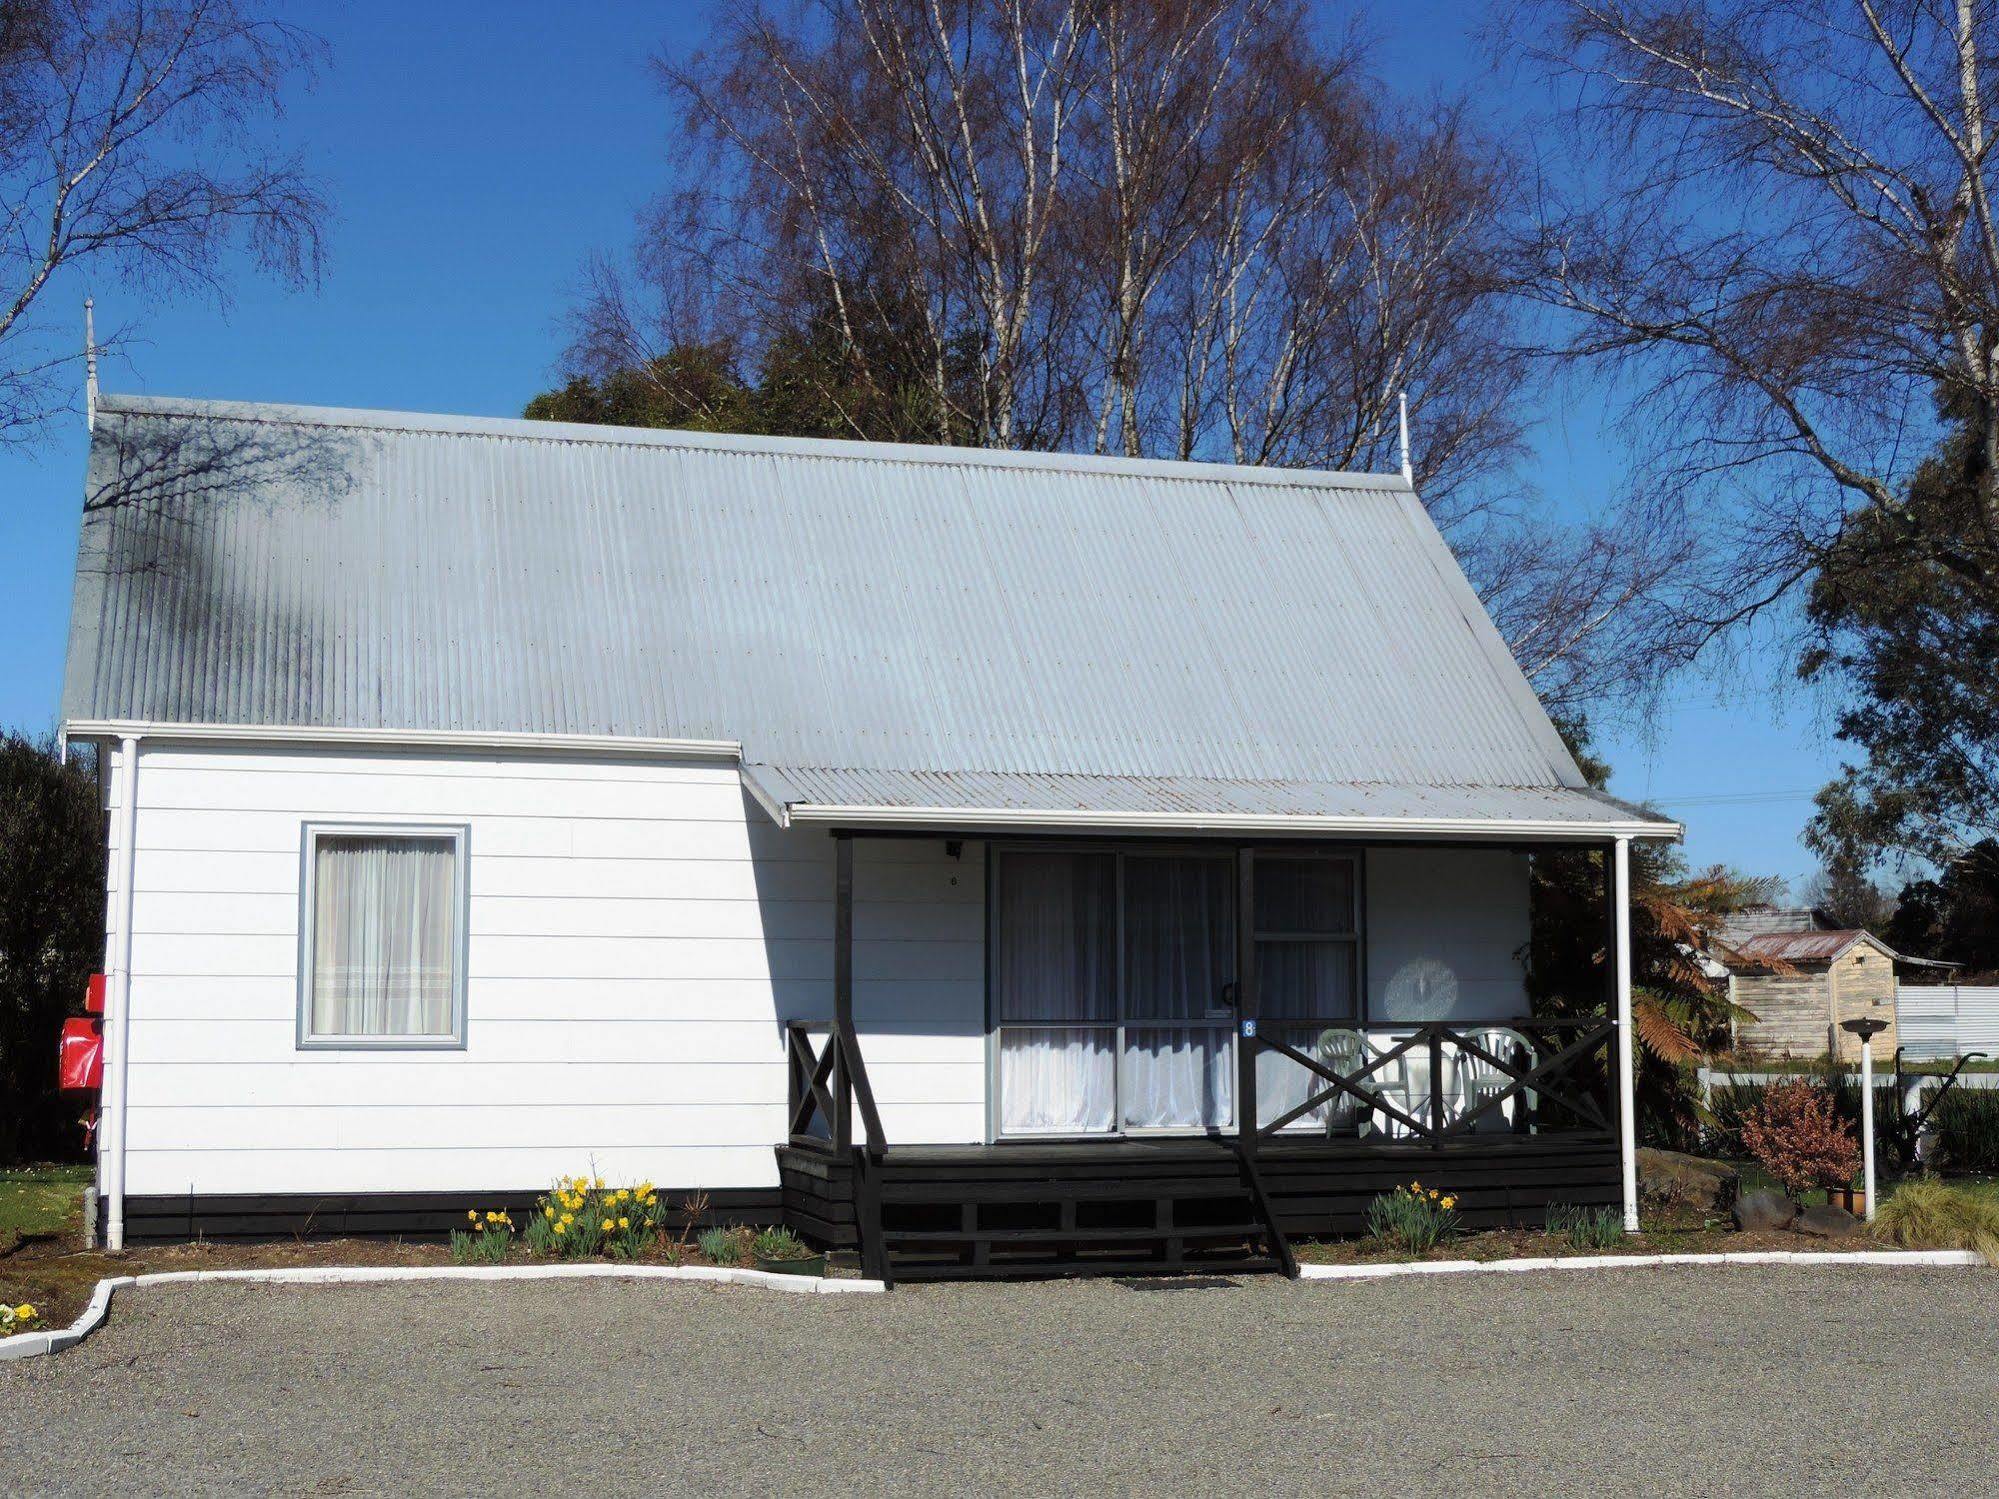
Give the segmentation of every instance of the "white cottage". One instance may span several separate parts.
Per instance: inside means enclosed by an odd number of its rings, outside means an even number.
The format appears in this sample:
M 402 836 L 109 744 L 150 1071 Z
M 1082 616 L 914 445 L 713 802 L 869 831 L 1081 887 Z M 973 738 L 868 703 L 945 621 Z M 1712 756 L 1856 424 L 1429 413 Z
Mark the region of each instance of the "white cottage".
M 91 447 L 64 702 L 66 735 L 103 746 L 111 859 L 100 1209 L 110 1244 L 145 1238 L 444 1229 L 471 1204 L 519 1203 L 576 1170 L 706 1193 L 714 1217 L 786 1222 L 902 1277 L 1289 1262 L 1288 1235 L 1352 1231 L 1372 1194 L 1411 1176 L 1457 1189 L 1474 1224 L 1539 1219 L 1548 1201 L 1632 1203 L 1625 942 L 1613 942 L 1602 1018 L 1536 1017 L 1522 991 L 1530 855 L 1556 843 L 1602 849 L 1607 881 L 1622 880 L 1629 839 L 1676 836 L 1676 826 L 1589 789 L 1407 482 L 1399 477 L 106 397 Z

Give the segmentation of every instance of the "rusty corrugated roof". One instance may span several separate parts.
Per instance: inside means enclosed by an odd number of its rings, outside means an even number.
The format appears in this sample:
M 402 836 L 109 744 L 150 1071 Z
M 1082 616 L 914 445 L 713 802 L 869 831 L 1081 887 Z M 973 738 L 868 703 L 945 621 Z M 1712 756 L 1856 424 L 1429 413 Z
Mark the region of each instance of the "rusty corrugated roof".
M 1739 958 L 1753 962 L 1773 961 L 1792 964 L 1805 963 L 1828 963 L 1836 960 L 1857 942 L 1864 940 L 1891 958 L 1896 955 L 1885 944 L 1864 929 L 1812 930 L 1762 933 L 1739 944 L 1733 950 Z

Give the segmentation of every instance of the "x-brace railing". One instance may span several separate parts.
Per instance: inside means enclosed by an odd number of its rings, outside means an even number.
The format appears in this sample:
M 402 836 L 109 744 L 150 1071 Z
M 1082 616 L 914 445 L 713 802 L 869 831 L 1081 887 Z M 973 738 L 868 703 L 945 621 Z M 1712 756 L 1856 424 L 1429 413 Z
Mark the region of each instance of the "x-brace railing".
M 1270 1137 L 1343 1095 L 1405 1127 L 1414 1136 L 1433 1143 L 1471 1131 L 1478 1121 L 1523 1093 L 1531 1092 L 1537 1100 L 1567 1109 L 1588 1126 L 1609 1130 L 1609 1116 L 1588 1093 L 1559 1085 L 1572 1077 L 1577 1060 L 1599 1047 L 1615 1033 L 1613 1020 L 1587 1019 L 1510 1021 L 1507 1030 L 1575 1031 L 1568 1043 L 1524 1066 L 1494 1052 L 1446 1022 L 1420 1022 L 1356 1072 L 1343 1073 L 1283 1042 L 1261 1033 L 1248 1038 L 1253 1046 L 1279 1054 L 1326 1084 L 1273 1122 L 1256 1128 L 1257 1139 Z M 1396 1104 L 1367 1081 L 1421 1046 L 1431 1055 L 1431 1116 L 1426 1122 Z M 1506 1084 L 1455 1117 L 1446 1117 L 1442 1087 L 1442 1056 L 1447 1045 L 1463 1057 L 1475 1058 L 1506 1078 Z
M 850 1027 L 836 1020 L 828 1022 L 791 1021 L 785 1029 L 788 1076 L 788 1132 L 794 1144 L 828 1146 L 844 1151 L 853 1143 L 849 1099 L 860 1112 L 866 1148 L 877 1156 L 888 1144 L 857 1039 Z M 814 1030 L 825 1032 L 825 1045 L 814 1047 Z M 812 1132 L 815 1118 L 824 1122 L 826 1135 Z

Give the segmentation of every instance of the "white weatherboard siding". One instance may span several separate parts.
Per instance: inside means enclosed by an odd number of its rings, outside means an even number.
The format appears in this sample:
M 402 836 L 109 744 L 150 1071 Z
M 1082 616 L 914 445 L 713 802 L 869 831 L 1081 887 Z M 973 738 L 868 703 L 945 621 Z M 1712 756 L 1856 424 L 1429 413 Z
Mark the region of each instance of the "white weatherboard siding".
M 772 1187 L 786 1108 L 781 1021 L 831 1015 L 832 843 L 822 832 L 779 832 L 743 793 L 734 766 L 701 761 L 636 763 L 461 755 L 148 747 L 142 756 L 135 884 L 128 1190 L 132 1195 L 513 1190 L 594 1165 L 602 1175 L 679 1187 Z M 299 848 L 305 822 L 401 820 L 470 826 L 467 1047 L 462 1051 L 299 1051 L 296 1046 Z M 974 843 L 949 860 L 940 841 L 857 843 L 856 1017 L 890 1139 L 977 1140 L 983 1128 L 983 850 Z
M 649 1178 L 669 1188 L 775 1187 L 774 1145 L 786 1134 L 783 1021 L 831 1016 L 833 845 L 824 832 L 775 828 L 725 764 L 205 746 L 146 748 L 141 763 L 135 870 L 128 1188 L 132 1195 L 513 1191 L 591 1167 L 613 1179 Z M 299 1050 L 296 1044 L 300 839 L 306 823 L 399 821 L 470 827 L 467 1045 L 461 1050 Z M 967 1142 L 985 1138 L 985 849 L 969 841 L 953 859 L 940 839 L 856 841 L 856 1021 L 890 1141 Z M 1527 935 L 1526 861 L 1514 853 L 1381 847 L 1368 851 L 1364 916 L 1370 1010 L 1376 1018 L 1504 1018 L 1524 1012 L 1519 954 Z
M 1528 1014 L 1522 958 L 1529 938 L 1529 877 L 1527 856 L 1507 851 L 1404 847 L 1369 849 L 1366 858 L 1366 902 L 1363 919 L 1366 942 L 1369 1017 L 1376 1020 L 1504 1020 Z

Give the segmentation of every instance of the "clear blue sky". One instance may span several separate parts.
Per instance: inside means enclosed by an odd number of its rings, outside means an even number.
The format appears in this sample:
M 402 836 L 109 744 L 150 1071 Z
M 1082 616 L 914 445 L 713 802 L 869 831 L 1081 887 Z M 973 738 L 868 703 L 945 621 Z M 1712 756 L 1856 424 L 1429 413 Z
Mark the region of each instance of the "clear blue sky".
M 227 310 L 195 298 L 155 305 L 104 282 L 94 283 L 101 328 L 139 321 L 142 341 L 103 377 L 110 390 L 488 415 L 513 415 L 548 379 L 562 339 L 558 319 L 585 254 L 626 244 L 632 210 L 672 169 L 667 123 L 644 66 L 656 47 L 688 45 L 703 28 L 704 7 L 688 4 L 551 8 L 517 3 L 391 5 L 369 2 L 301 12 L 333 44 L 333 66 L 287 121 L 338 199 L 328 275 L 318 292 L 288 293 L 244 275 Z M 1813 865 L 1797 839 L 1815 790 L 1838 761 L 1819 706 L 1793 690 L 1772 697 L 1756 684 L 1789 677 L 1781 661 L 1749 659 L 1724 688 L 1692 681 L 1648 722 L 1603 736 L 1621 795 L 1660 799 L 1689 826 L 1688 858 L 1803 880 Z M 0 655 L 0 724 L 38 730 L 55 724 L 81 488 L 83 436 L 80 416 L 34 453 L 0 452 L 0 592 L 7 634 Z M 1412 88 L 1459 86 L 1477 66 L 1468 33 L 1481 8 L 1452 0 L 1404 0 L 1373 15 L 1383 71 Z M 1535 481 L 1551 501 L 1581 513 L 1622 482 L 1616 448 L 1589 422 L 1549 414 L 1539 434 Z M 79 307 L 86 287 L 74 279 L 55 288 L 52 308 Z

